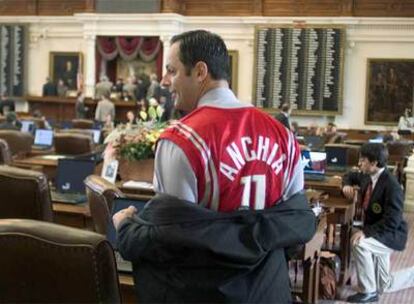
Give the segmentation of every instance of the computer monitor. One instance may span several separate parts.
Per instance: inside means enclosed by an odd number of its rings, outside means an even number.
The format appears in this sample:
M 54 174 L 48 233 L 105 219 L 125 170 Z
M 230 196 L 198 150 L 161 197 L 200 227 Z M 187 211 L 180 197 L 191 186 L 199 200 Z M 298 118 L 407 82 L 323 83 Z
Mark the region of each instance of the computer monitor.
M 93 132 L 93 139 L 95 144 L 99 144 L 100 142 L 101 134 L 101 130 L 97 129 L 87 129 L 92 132 Z
M 28 132 L 33 134 L 35 129 L 35 125 L 33 121 L 27 120 L 22 120 L 21 123 L 21 131 L 24 132 Z
M 315 151 L 319 151 L 324 149 L 325 139 L 321 136 L 304 136 L 304 141 L 306 145 L 310 150 Z
M 324 152 L 314 152 L 306 150 L 301 151 L 302 157 L 302 161 L 304 168 L 304 173 L 307 174 L 325 174 L 326 168 L 326 153 Z
M 343 168 L 347 167 L 347 154 L 348 148 L 344 147 L 325 146 L 325 150 L 327 159 L 327 166 L 330 167 L 343 167 Z
M 52 146 L 53 140 L 53 130 L 45 129 L 36 129 L 35 134 L 34 144 L 40 146 Z
M 370 143 L 384 143 L 384 137 L 382 136 L 378 136 L 373 138 L 372 138 L 367 141 Z
M 56 188 L 58 192 L 80 193 L 85 194 L 85 188 L 84 181 L 86 177 L 94 173 L 95 167 L 95 162 L 92 160 L 82 159 L 78 159 L 64 158 L 58 160 L 58 163 L 56 179 Z

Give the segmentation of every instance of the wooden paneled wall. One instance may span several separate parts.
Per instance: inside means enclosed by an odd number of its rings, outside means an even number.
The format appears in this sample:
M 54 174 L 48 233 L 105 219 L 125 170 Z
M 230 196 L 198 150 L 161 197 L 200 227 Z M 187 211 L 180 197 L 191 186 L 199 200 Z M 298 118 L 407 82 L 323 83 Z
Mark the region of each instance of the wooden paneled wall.
M 331 16 L 384 17 L 414 17 L 414 0 L 162 0 L 161 12 L 168 13 L 175 13 L 192 16 L 310 16 Z M 0 15 L 70 15 L 81 12 L 95 12 L 95 0 L 0 0 Z

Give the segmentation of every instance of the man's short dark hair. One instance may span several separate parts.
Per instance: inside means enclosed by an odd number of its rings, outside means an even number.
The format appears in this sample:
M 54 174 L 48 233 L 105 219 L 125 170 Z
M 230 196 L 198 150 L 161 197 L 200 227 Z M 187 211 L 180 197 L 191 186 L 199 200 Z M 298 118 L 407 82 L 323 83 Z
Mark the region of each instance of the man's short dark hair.
M 360 152 L 360 156 L 366 158 L 371 162 L 377 161 L 377 167 L 382 168 L 386 166 L 388 158 L 388 151 L 385 145 L 381 143 L 365 143 L 365 144 L 361 146 Z
M 172 37 L 171 44 L 178 42 L 181 43 L 179 47 L 180 51 L 179 58 L 185 67 L 188 76 L 196 63 L 200 61 L 206 63 L 209 73 L 214 80 L 229 80 L 229 58 L 227 48 L 222 38 L 216 34 L 203 30 L 196 30 L 183 33 Z
M 281 107 L 281 111 L 283 112 L 287 112 L 289 111 L 291 107 L 290 103 L 283 103 Z

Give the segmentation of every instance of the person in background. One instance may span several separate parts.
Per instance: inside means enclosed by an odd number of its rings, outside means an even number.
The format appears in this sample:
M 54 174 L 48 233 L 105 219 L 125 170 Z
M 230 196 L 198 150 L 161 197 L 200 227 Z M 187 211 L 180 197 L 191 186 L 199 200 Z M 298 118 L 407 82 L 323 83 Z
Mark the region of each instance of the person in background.
M 348 297 L 347 301 L 353 303 L 360 303 L 375 302 L 379 300 L 379 295 L 385 292 L 392 292 L 414 286 L 414 267 L 390 273 L 390 256 L 392 252 L 404 250 L 407 239 L 407 225 L 403 217 L 404 194 L 402 189 L 395 177 L 387 168 L 388 151 L 384 144 L 376 143 L 365 143 L 360 150 L 359 167 L 361 171 L 347 173 L 343 179 L 343 193 L 349 199 L 353 199 L 357 187 L 361 188 L 362 198 L 362 206 L 364 214 L 363 228 L 352 234 L 351 241 L 352 251 L 354 258 L 360 292 Z
M 0 114 L 5 115 L 9 112 L 15 112 L 15 102 L 13 99 L 9 98 L 5 91 L 1 94 L 0 103 Z
M 136 210 L 133 206 L 114 214 L 113 220 L 118 233 L 119 250 L 124 257 L 133 261 L 135 285 L 139 302 L 210 303 L 290 303 L 289 278 L 283 249 L 311 238 L 315 230 L 315 218 L 303 192 L 303 175 L 299 147 L 292 133 L 267 114 L 249 104 L 242 104 L 230 89 L 227 81 L 229 74 L 229 58 L 225 43 L 218 35 L 201 30 L 182 33 L 172 38 L 167 59 L 167 72 L 163 79 L 177 95 L 176 108 L 188 114 L 162 133 L 156 149 L 154 187 L 156 192 L 163 194 L 147 204 L 143 211 L 141 220 L 136 220 Z M 286 208 L 287 213 L 277 213 L 278 208 Z M 260 219 L 254 216 L 260 211 Z
M 88 107 L 85 106 L 85 101 L 84 103 L 85 98 L 85 94 L 81 91 L 78 91 L 77 94 L 77 99 L 75 105 L 75 114 L 77 119 L 85 119 L 88 111 Z
M 114 86 L 112 87 L 111 91 L 115 93 L 117 93 L 119 99 L 123 99 L 123 88 L 124 84 L 123 82 L 123 78 L 119 77 L 118 77 Z
M 98 103 L 95 112 L 95 120 L 103 124 L 105 124 L 106 123 L 108 119 L 113 122 L 115 118 L 115 106 L 109 97 L 110 92 L 103 92 L 105 93 L 101 96 L 101 100 Z
M 137 120 L 134 113 L 132 112 L 134 111 L 128 111 L 126 115 L 127 120 L 126 123 L 127 127 L 130 127 L 134 125 L 137 125 Z
M 276 114 L 275 118 L 280 122 L 288 129 L 290 130 L 290 124 L 289 119 L 291 112 L 291 105 L 288 103 L 283 103 L 278 114 Z
M 299 125 L 297 121 L 293 121 L 291 124 L 291 130 L 295 136 L 298 136 L 299 134 Z
M 67 96 L 68 88 L 65 83 L 64 80 L 60 79 L 58 80 L 57 89 L 57 95 L 60 97 L 65 97 Z
M 49 123 L 46 118 L 39 109 L 35 109 L 32 115 L 35 118 L 41 119 L 43 123 L 45 129 L 52 129 L 51 125 Z
M 154 73 L 150 75 L 150 85 L 148 88 L 146 97 L 149 101 L 151 99 L 149 98 L 154 98 L 158 100 L 159 100 L 159 95 L 160 83 L 159 83 L 157 75 Z
M 412 116 L 411 111 L 409 108 L 406 108 L 403 115 L 399 118 L 398 127 L 399 130 L 413 130 L 414 126 L 414 120 Z
M 137 89 L 136 78 L 133 76 L 129 77 L 128 76 L 127 82 L 123 87 L 123 92 L 124 100 L 127 101 L 136 101 L 136 91 Z
M 111 91 L 112 87 L 112 82 L 110 82 L 107 76 L 104 75 L 100 77 L 100 81 L 96 84 L 95 89 L 95 99 L 100 100 L 104 94 L 105 95 L 110 96 Z
M 21 124 L 19 120 L 18 122 L 17 116 L 15 112 L 8 112 L 6 115 L 6 121 L 0 124 L 0 129 L 5 130 L 20 130 L 21 128 Z
M 325 128 L 321 133 L 325 140 L 325 143 L 334 143 L 339 139 L 336 125 L 332 122 L 329 122 Z
M 137 102 L 138 108 L 138 115 L 137 119 L 140 121 L 144 122 L 149 120 L 150 119 L 148 114 L 149 104 L 148 100 L 147 100 L 144 98 Z
M 43 86 L 42 91 L 42 96 L 57 96 L 57 90 L 56 86 L 49 77 L 46 78 L 46 82 Z

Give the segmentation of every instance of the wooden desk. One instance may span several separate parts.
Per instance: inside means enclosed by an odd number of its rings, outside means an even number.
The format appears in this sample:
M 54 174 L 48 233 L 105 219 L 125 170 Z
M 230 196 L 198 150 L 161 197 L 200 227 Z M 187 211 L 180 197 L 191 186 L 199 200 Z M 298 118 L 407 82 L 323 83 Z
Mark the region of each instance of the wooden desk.
M 128 274 L 120 273 L 118 274 L 119 278 L 120 286 L 122 299 L 122 303 L 137 303 L 132 275 Z
M 368 142 L 368 140 L 360 139 L 349 139 L 344 141 L 345 144 L 356 145 L 362 146 L 364 144 Z
M 30 157 L 22 159 L 16 159 L 14 160 L 12 165 L 20 168 L 34 170 L 43 172 L 46 176 L 47 176 L 48 180 L 54 180 L 54 179 L 56 175 L 56 170 L 58 162 L 58 160 L 56 159 L 46 159 L 42 156 L 32 156 L 34 157 Z
M 78 204 L 71 204 L 55 202 L 52 202 L 52 206 L 54 214 L 54 222 L 63 225 L 78 228 L 84 229 L 92 231 L 94 230 L 93 223 L 89 209 L 88 203 Z
M 32 112 L 36 109 L 39 109 L 48 119 L 50 118 L 58 122 L 66 121 L 70 121 L 76 117 L 75 112 L 75 108 L 76 98 L 47 97 L 31 96 L 27 96 L 26 99 L 29 105 L 29 111 Z M 116 115 L 115 120 L 122 121 L 126 119 L 126 113 L 131 110 L 136 112 L 137 108 L 136 104 L 133 102 L 118 101 L 114 101 L 115 106 L 116 110 Z M 97 103 L 97 101 L 89 99 L 85 99 L 85 104 L 89 109 L 87 114 L 88 118 L 93 119 Z
M 326 176 L 326 179 L 322 181 L 306 180 L 305 181 L 305 189 L 312 189 L 317 190 L 328 193 L 331 196 L 341 196 L 342 182 L 342 178 L 341 178 L 337 176 Z

